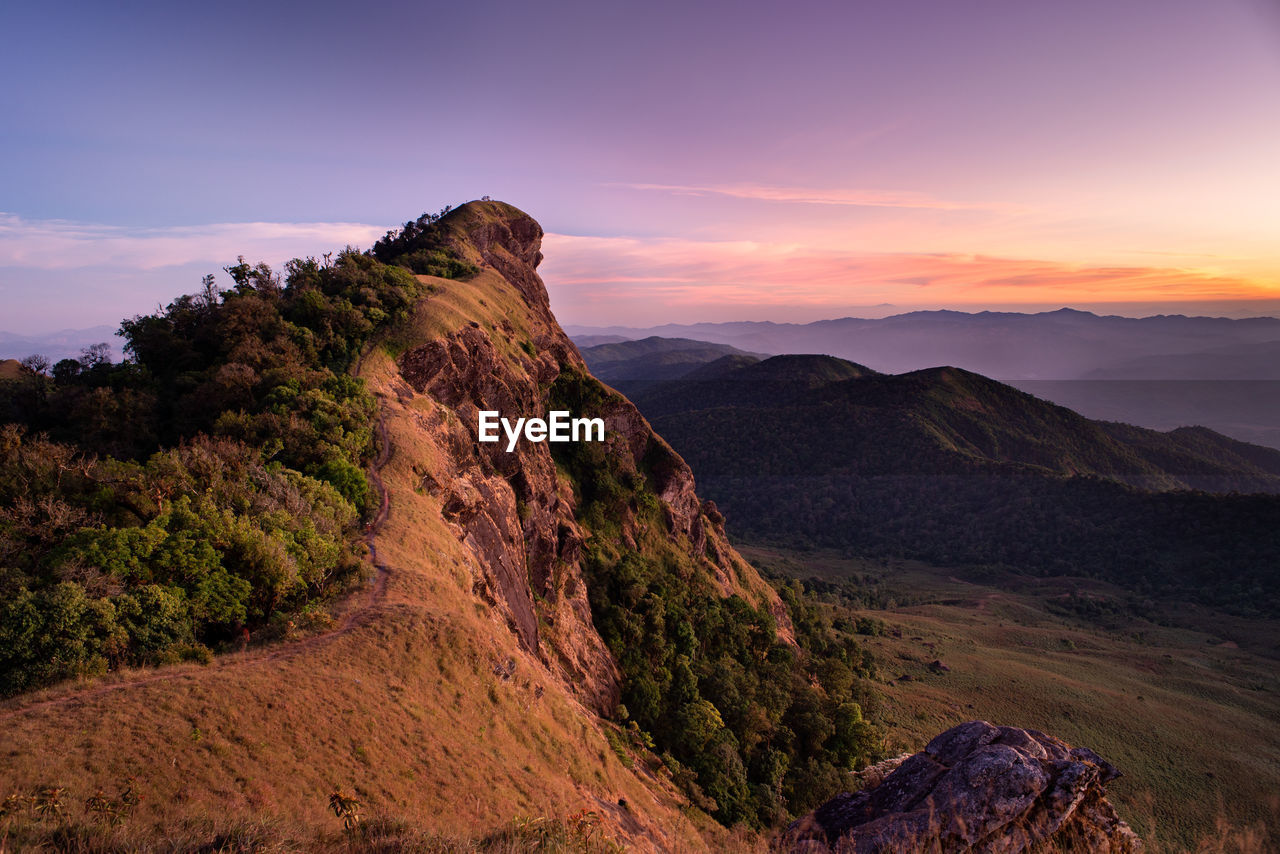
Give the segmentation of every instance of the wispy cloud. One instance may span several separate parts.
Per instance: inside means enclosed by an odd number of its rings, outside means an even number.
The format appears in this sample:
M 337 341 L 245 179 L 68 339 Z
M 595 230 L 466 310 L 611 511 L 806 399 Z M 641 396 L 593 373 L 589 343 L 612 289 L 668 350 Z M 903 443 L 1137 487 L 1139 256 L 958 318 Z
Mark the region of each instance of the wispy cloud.
M 936 198 L 919 192 L 866 189 L 826 189 L 802 187 L 786 187 L 751 184 L 687 185 L 648 183 L 611 183 L 606 186 L 646 191 L 656 191 L 688 196 L 702 196 L 715 195 L 748 200 L 834 206 L 923 209 L 950 211 L 970 211 L 974 210 L 1012 212 L 1020 209 L 1008 204 L 963 202 Z
M 124 227 L 59 220 L 32 220 L 0 212 L 0 266 L 50 270 L 92 267 L 110 267 L 148 270 L 201 262 L 220 266 L 234 261 L 237 256 L 277 263 L 288 258 L 322 253 L 347 244 L 368 246 L 385 232 L 385 227 L 359 223 L 256 222 L 154 228 Z
M 807 306 L 818 309 L 886 302 L 902 305 L 1058 304 L 1063 305 L 1103 302 L 1276 299 L 1276 285 L 1192 267 L 1120 265 L 1077 265 L 1054 261 L 953 253 L 883 253 L 811 249 L 802 245 L 749 242 L 710 242 L 679 239 L 601 238 L 551 234 L 546 237 L 543 273 L 559 310 L 574 314 L 589 308 L 595 314 L 608 310 L 620 318 L 641 305 L 674 318 L 685 308 L 717 306 L 721 319 L 766 306 Z

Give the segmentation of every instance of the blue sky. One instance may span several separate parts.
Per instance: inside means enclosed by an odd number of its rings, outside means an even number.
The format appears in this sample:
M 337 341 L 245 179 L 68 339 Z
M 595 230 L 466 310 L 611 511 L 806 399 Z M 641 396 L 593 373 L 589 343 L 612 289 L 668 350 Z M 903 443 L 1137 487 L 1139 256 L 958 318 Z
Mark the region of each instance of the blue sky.
M 197 286 L 200 277 L 243 255 L 272 263 L 357 243 L 421 212 L 484 195 L 509 201 L 533 214 L 549 232 L 543 274 L 565 323 L 653 322 L 778 317 L 801 319 L 922 307 L 1106 307 L 1122 311 L 1280 312 L 1280 110 L 1280 15 L 1267 0 L 1186 0 L 1058 3 L 919 0 L 901 3 L 385 3 L 369 8 L 348 4 L 9 3 L 0 16 L 8 41 L 0 59 L 0 330 L 31 331 L 114 322 Z

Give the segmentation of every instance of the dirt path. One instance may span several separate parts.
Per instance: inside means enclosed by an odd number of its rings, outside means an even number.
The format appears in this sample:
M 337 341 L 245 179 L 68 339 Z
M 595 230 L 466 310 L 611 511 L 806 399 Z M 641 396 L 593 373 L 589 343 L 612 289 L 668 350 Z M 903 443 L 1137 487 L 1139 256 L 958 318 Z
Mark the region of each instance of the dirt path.
M 385 597 L 390 569 L 378 559 L 375 539 L 390 513 L 390 497 L 379 473 L 391 457 L 391 446 L 384 416 L 380 414 L 377 427 L 381 446 L 370 472 L 370 476 L 380 496 L 380 505 L 377 513 L 366 527 L 361 540 L 369 549 L 369 556 L 375 572 L 372 586 L 362 601 L 349 607 L 339 625 L 322 633 L 243 653 L 232 653 L 215 659 L 220 665 L 214 672 L 227 668 L 251 666 L 289 658 L 327 644 L 367 623 L 378 605 Z M 9 700 L 0 710 L 0 721 L 31 711 L 78 702 L 113 692 L 180 678 L 196 676 L 207 671 L 187 669 L 168 668 L 133 678 L 124 675 L 121 681 L 103 685 L 92 685 L 57 696 L 25 703 L 21 696 Z
M 344 620 L 344 628 L 349 628 L 361 611 L 366 611 L 384 598 L 389 571 L 388 567 L 379 561 L 375 539 L 390 513 L 390 495 L 381 478 L 381 471 L 390 460 L 391 452 L 391 444 L 386 426 L 385 415 L 379 414 L 378 431 L 380 443 L 379 453 L 370 472 L 371 478 L 380 496 L 379 508 L 373 519 L 366 527 L 363 540 L 369 550 L 370 558 L 375 570 L 375 577 L 368 603 L 364 609 L 357 609 Z

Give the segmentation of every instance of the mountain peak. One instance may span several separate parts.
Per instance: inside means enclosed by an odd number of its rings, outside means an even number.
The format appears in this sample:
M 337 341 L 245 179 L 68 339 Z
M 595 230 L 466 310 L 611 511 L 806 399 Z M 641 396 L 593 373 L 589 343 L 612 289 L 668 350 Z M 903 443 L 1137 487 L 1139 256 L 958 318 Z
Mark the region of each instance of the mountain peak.
M 817 385 L 869 376 L 877 373 L 862 365 L 832 356 L 820 354 L 785 354 L 768 358 L 743 369 L 742 379 L 800 382 L 811 385 Z
M 468 202 L 446 213 L 439 222 L 443 242 L 468 263 L 491 266 L 521 291 L 530 304 L 550 316 L 549 299 L 544 285 L 534 271 L 542 261 L 541 244 L 543 229 L 531 216 L 510 204 L 486 199 Z
M 533 217 L 512 205 L 502 202 L 484 200 L 468 202 L 445 213 L 438 222 L 446 238 L 459 251 L 470 249 L 480 256 L 501 252 L 520 259 L 534 268 L 542 261 L 541 242 L 544 233 L 541 227 Z

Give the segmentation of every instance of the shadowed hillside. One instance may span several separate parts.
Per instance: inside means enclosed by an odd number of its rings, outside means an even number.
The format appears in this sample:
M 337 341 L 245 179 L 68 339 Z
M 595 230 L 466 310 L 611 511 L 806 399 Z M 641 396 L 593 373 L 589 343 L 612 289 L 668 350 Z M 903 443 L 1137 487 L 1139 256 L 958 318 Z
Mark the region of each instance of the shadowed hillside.
M 744 366 L 728 364 L 640 391 L 635 401 L 693 466 L 707 492 L 722 505 L 736 534 L 751 540 L 848 549 L 861 554 L 913 556 L 949 565 L 1002 564 L 1037 574 L 1079 574 L 1108 578 L 1150 595 L 1186 597 L 1255 612 L 1276 613 L 1280 586 L 1270 557 L 1279 547 L 1280 497 L 1212 493 L 1276 493 L 1280 487 L 1280 453 L 1194 427 L 1162 433 L 1115 423 L 1096 422 L 974 373 L 948 367 L 887 376 L 829 357 L 786 356 Z

